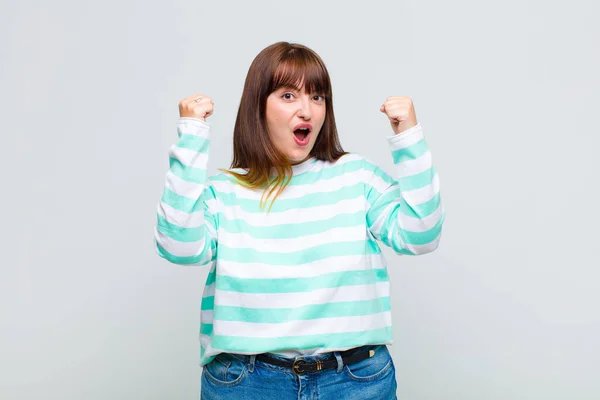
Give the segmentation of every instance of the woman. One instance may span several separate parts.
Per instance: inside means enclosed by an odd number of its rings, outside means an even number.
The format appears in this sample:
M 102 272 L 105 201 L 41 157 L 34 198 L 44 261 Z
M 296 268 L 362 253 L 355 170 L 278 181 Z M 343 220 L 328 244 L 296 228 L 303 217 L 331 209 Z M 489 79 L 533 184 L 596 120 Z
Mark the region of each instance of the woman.
M 329 74 L 319 55 L 303 45 L 278 42 L 262 50 L 250 65 L 234 129 L 234 156 L 230 169 L 206 177 L 212 127 L 205 121 L 213 112 L 213 100 L 199 93 L 180 101 L 179 139 L 170 151 L 170 168 L 159 207 L 155 237 L 158 254 L 174 264 L 210 265 L 202 301 L 201 332 L 202 399 L 382 399 L 394 399 L 396 388 L 395 369 L 386 345 L 392 343 L 389 279 L 378 240 L 401 254 L 416 255 L 432 252 L 438 246 L 444 214 L 440 199 L 438 178 L 410 97 L 389 97 L 379 109 L 389 118 L 394 134 L 387 137 L 398 177 L 394 180 L 373 162 L 357 154 L 344 152 L 337 136 Z

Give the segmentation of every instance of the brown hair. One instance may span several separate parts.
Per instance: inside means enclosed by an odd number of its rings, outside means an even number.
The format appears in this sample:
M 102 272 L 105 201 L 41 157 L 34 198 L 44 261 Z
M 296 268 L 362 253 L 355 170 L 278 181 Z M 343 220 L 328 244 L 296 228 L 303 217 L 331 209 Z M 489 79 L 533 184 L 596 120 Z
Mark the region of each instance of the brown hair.
M 303 45 L 284 42 L 277 42 L 265 48 L 255 57 L 248 71 L 234 128 L 233 143 L 233 160 L 230 168 L 238 168 L 247 169 L 247 173 L 243 174 L 227 170 L 221 170 L 235 176 L 241 185 L 254 189 L 265 188 L 259 207 L 263 208 L 263 198 L 267 193 L 267 199 L 277 190 L 269 210 L 277 197 L 286 187 L 293 172 L 290 160 L 274 146 L 268 134 L 266 120 L 266 104 L 268 95 L 282 87 L 294 87 L 299 89 L 302 82 L 306 92 L 325 96 L 326 114 L 322 128 L 309 155 L 319 160 L 334 161 L 347 153 L 342 149 L 337 132 L 332 103 L 332 92 L 330 78 L 325 65 L 321 59 L 314 51 Z M 277 173 L 273 179 L 270 175 L 273 167 Z

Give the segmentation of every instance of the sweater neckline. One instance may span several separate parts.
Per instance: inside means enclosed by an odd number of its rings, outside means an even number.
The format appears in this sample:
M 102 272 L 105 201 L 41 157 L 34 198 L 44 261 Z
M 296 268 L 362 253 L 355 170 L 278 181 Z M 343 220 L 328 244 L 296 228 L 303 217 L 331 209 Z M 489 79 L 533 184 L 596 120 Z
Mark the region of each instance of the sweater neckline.
M 294 165 L 292 165 L 293 175 L 295 176 L 305 172 L 309 170 L 317 160 L 316 159 L 315 157 L 311 157 L 301 163 Z
M 309 171 L 318 160 L 314 156 L 309 158 L 301 163 L 292 166 L 292 176 L 296 176 Z M 230 170 L 237 172 L 242 173 L 247 173 L 249 169 L 245 168 L 234 168 Z M 271 170 L 271 176 L 274 176 L 277 172 L 274 166 Z

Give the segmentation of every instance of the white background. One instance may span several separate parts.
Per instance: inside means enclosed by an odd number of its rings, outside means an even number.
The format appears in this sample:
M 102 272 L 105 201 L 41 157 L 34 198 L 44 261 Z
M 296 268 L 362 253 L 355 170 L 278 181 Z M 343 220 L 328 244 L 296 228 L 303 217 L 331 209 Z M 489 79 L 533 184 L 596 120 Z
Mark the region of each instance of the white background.
M 305 44 L 321 55 L 332 77 L 334 105 L 342 146 L 376 160 L 389 173 L 395 173 L 385 137 L 393 132 L 379 108 L 388 96 L 411 96 L 440 175 L 447 218 L 440 248 L 432 254 L 413 258 L 397 256 L 386 248 L 393 289 L 394 344 L 390 347 L 396 365 L 400 399 L 423 400 L 600 399 L 600 258 L 597 253 L 599 217 L 598 109 L 600 105 L 600 48 L 599 7 L 595 1 L 373 1 L 369 2 L 281 1 L 30 1 L 2 0 L 0 7 L 0 170 L 2 187 L 0 245 L 0 397 L 4 399 L 198 399 L 200 379 L 198 331 L 200 300 L 207 269 L 172 265 L 155 255 L 152 234 L 168 161 L 168 147 L 175 142 L 179 99 L 200 92 L 213 97 L 211 173 L 231 162 L 233 126 L 246 73 L 254 57 L 266 46 L 281 40 Z

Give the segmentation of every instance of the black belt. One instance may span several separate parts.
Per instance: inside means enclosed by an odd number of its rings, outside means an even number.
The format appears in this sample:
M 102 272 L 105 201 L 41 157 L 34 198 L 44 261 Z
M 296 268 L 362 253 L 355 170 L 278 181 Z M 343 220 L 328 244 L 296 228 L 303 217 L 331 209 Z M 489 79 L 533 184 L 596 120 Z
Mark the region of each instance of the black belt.
M 283 367 L 290 368 L 297 374 L 302 374 L 308 372 L 320 371 L 324 369 L 337 368 L 338 364 L 337 359 L 333 357 L 323 360 L 317 360 L 313 362 L 307 362 L 303 359 L 297 359 L 294 361 L 285 361 L 275 358 L 263 353 L 256 355 L 256 359 L 267 363 Z M 343 363 L 348 365 L 372 357 L 374 354 L 374 350 L 370 350 L 349 355 L 344 355 L 356 349 L 352 349 L 339 353 L 342 357 Z

